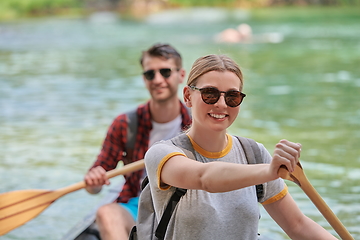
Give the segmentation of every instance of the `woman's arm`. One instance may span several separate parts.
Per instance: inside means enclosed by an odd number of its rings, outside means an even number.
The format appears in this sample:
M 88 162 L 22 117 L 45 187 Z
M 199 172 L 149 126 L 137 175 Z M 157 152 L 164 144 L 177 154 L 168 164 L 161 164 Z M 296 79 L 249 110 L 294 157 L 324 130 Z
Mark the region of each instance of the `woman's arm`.
M 272 180 L 268 173 L 269 164 L 265 164 L 247 165 L 223 162 L 216 162 L 202 163 L 188 158 L 181 155 L 177 155 L 170 158 L 164 165 L 161 170 L 160 178 L 161 182 L 171 186 L 188 189 L 198 189 L 210 192 L 226 192 L 258 184 Z
M 176 187 L 188 189 L 199 189 L 211 192 L 226 192 L 274 180 L 278 178 L 277 172 L 281 165 L 285 165 L 289 170 L 293 169 L 297 162 L 300 154 L 300 145 L 286 140 L 282 140 L 276 145 L 272 161 L 270 164 L 253 164 L 247 165 L 223 162 L 216 161 L 214 162 L 204 163 L 198 162 L 181 155 L 170 156 L 169 159 L 162 160 L 164 161 L 157 170 L 160 177 L 161 183 Z
M 285 197 L 275 202 L 263 206 L 270 215 L 277 223 L 288 235 L 291 239 L 296 240 L 326 240 L 337 239 L 318 224 L 306 216 L 302 213 L 289 193 Z

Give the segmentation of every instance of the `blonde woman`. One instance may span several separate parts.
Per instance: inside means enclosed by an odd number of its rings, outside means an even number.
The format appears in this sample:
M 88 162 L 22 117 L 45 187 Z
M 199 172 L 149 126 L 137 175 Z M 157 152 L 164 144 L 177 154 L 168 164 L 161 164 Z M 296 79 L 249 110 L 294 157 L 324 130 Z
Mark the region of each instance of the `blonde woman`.
M 184 239 L 217 240 L 224 239 L 229 240 L 236 239 L 253 240 L 257 239 L 259 215 L 258 203 L 256 195 L 255 185 L 264 183 L 264 196 L 259 200 L 270 215 L 288 235 L 291 239 L 310 240 L 320 239 L 324 240 L 337 239 L 319 225 L 307 217 L 301 212 L 288 192 L 283 180 L 279 178 L 277 173 L 281 165 L 285 165 L 289 171 L 293 171 L 300 155 L 301 145 L 287 140 L 282 140 L 276 144 L 272 157 L 263 145 L 258 143 L 263 160 L 263 164 L 248 164 L 241 146 L 237 138 L 227 133 L 227 129 L 235 120 L 240 110 L 240 105 L 246 95 L 242 93 L 243 85 L 243 77 L 239 66 L 231 59 L 224 55 L 209 55 L 197 59 L 193 65 L 186 86 L 183 91 L 185 104 L 191 108 L 193 121 L 192 125 L 188 132 L 176 137 L 177 146 L 173 145 L 174 139 L 160 142 L 152 146 L 148 151 L 145 157 L 145 162 L 157 217 L 160 218 L 169 199 L 175 188 L 181 188 L 188 189 L 186 193 L 180 200 L 173 214 L 166 232 L 165 239 L 184 240 Z M 194 154 L 196 161 L 187 157 L 183 149 L 191 150 Z

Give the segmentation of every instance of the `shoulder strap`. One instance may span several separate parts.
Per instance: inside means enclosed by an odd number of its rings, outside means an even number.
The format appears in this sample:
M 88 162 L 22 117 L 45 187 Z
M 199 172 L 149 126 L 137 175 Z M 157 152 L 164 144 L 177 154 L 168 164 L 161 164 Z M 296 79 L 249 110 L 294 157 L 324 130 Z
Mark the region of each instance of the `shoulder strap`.
M 170 219 L 175 208 L 181 198 L 187 191 L 187 189 L 177 188 L 173 194 L 170 199 L 162 216 L 155 232 L 155 235 L 159 240 L 164 239 L 165 235 Z M 184 134 L 183 134 L 171 140 L 174 145 L 181 148 L 183 150 L 187 157 L 196 160 L 194 155 L 194 151 L 191 147 L 191 149 L 186 149 L 182 147 L 179 146 L 181 137 L 188 137 Z
M 237 136 L 236 136 L 238 139 L 244 150 L 248 163 L 253 164 L 257 164 L 262 163 L 261 153 L 259 148 L 257 144 L 253 139 Z
M 127 132 L 127 136 L 126 149 L 134 149 L 135 141 L 136 141 L 137 127 L 138 120 L 137 113 L 137 109 L 138 108 L 134 109 L 125 113 L 127 117 L 128 125 Z
M 246 157 L 249 164 L 258 164 L 263 163 L 259 146 L 258 145 L 253 139 L 237 136 L 236 136 L 238 139 L 244 150 L 245 154 Z M 258 184 L 260 185 L 256 185 L 256 191 L 258 200 L 260 200 L 264 195 L 264 188 L 263 184 Z
M 170 219 L 175 208 L 178 203 L 183 195 L 187 192 L 187 189 L 177 188 L 173 194 L 170 199 L 162 216 L 155 232 L 155 236 L 160 240 L 164 239 L 165 235 Z

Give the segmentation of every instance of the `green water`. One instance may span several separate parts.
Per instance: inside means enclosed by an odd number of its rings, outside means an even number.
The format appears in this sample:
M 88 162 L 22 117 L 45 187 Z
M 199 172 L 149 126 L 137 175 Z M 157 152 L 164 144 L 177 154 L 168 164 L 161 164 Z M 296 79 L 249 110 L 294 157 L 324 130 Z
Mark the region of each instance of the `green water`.
M 234 58 L 242 67 L 245 77 L 244 91 L 247 95 L 236 123 L 229 129 L 232 133 L 253 138 L 262 143 L 272 152 L 275 144 L 283 138 L 302 143 L 302 164 L 309 179 L 330 207 L 356 239 L 360 236 L 360 61 L 360 9 L 292 9 L 264 10 L 253 12 L 199 9 L 192 11 L 175 11 L 152 16 L 141 21 L 115 20 L 106 16 L 80 19 L 66 19 L 52 18 L 0 23 L 0 192 L 28 189 L 57 189 L 80 181 L 98 154 L 108 126 L 116 115 L 145 101 L 149 97 L 141 79 L 139 62 L 140 52 L 156 42 L 170 42 L 183 54 L 185 70 L 189 71 L 193 61 L 200 56 L 211 53 L 224 53 Z M 106 194 L 106 188 L 101 195 L 91 196 L 82 190 L 66 195 L 55 202 L 35 219 L 5 235 L 1 239 L 59 239 L 84 216 Z M 274 32 L 283 37 L 283 41 L 278 43 L 222 44 L 214 42 L 214 36 L 223 29 L 236 26 L 243 22 L 250 24 L 255 35 Z M 304 213 L 335 234 L 330 226 L 302 191 L 295 184 L 288 182 L 289 190 Z M 274 239 L 288 239 L 263 210 L 260 228 L 261 233 Z M 122 181 L 120 177 L 113 182 Z

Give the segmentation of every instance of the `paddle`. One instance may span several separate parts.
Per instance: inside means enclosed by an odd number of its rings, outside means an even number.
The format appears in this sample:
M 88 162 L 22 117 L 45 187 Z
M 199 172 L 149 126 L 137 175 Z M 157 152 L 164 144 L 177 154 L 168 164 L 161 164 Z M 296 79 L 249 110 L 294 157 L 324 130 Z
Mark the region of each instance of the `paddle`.
M 330 224 L 343 240 L 355 240 L 346 229 L 337 217 L 328 206 L 315 189 L 311 184 L 306 176 L 299 161 L 294 172 L 290 173 L 284 165 L 279 169 L 278 174 L 281 178 L 291 181 L 297 184 L 301 188 L 314 204 Z
M 9 192 L 0 194 L 0 236 L 1 236 L 18 227 L 24 224 L 38 215 L 57 199 L 66 194 L 85 188 L 86 184 L 82 181 L 75 184 L 56 190 L 22 190 Z M 110 178 L 120 175 L 122 175 L 136 171 L 144 168 L 144 160 L 140 160 L 127 165 L 119 169 L 115 169 L 106 173 L 107 177 Z

